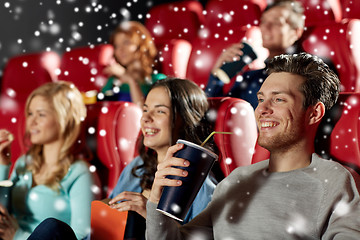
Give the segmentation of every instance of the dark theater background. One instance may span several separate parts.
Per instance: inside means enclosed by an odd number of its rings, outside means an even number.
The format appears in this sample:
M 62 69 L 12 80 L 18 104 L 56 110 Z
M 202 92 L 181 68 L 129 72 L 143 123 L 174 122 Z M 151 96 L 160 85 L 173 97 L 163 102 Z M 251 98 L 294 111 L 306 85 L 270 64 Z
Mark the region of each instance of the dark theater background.
M 147 13 L 150 8 L 156 5 L 167 2 L 171 2 L 171 0 L 0 0 L 0 76 L 2 76 L 3 69 L 8 59 L 15 55 L 50 50 L 57 52 L 61 54 L 68 48 L 102 43 L 106 43 L 112 29 L 123 20 L 136 20 L 143 23 Z

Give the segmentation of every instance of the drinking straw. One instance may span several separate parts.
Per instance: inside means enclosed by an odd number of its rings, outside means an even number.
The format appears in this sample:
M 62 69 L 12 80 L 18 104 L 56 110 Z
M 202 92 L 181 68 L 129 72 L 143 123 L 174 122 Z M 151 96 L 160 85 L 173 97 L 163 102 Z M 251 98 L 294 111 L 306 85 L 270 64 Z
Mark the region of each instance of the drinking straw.
M 214 131 L 202 142 L 201 146 L 204 146 L 207 141 L 215 134 L 232 134 L 232 132 L 218 132 Z

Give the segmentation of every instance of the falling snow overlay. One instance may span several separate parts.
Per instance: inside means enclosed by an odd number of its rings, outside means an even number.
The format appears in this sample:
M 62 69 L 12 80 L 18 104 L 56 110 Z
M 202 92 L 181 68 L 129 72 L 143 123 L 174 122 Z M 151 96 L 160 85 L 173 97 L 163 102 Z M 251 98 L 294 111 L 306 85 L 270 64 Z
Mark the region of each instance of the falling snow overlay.
M 0 0 L 0 79 L 5 75 L 4 67 L 13 57 L 28 54 L 44 52 L 58 54 L 50 56 L 45 62 L 49 64 L 50 76 L 54 78 L 72 73 L 59 68 L 60 57 L 76 48 L 87 46 L 93 50 L 97 45 L 108 43 L 110 32 L 121 22 L 127 20 L 136 20 L 144 23 L 154 21 L 153 27 L 149 29 L 152 33 L 159 52 L 158 62 L 161 67 L 159 71 L 193 80 L 204 89 L 212 66 L 217 56 L 230 44 L 242 40 L 250 42 L 256 46 L 261 45 L 258 27 L 260 19 L 256 9 L 247 1 L 229 7 L 224 4 L 216 7 L 215 1 L 206 6 L 209 1 L 200 1 L 203 7 L 196 24 L 191 25 L 185 16 L 195 16 L 199 11 L 180 6 L 173 5 L 169 11 L 173 21 L 157 18 L 148 11 L 166 1 L 146 0 L 147 1 L 134 0 Z M 360 172 L 358 128 L 359 124 L 360 96 L 348 92 L 360 92 L 360 43 L 359 39 L 360 19 L 360 11 L 357 0 L 340 0 L 342 6 L 334 6 L 335 1 L 317 0 L 302 0 L 307 3 L 305 14 L 306 25 L 303 46 L 306 51 L 326 58 L 332 61 L 342 83 L 342 94 L 337 105 L 327 113 L 320 126 L 315 142 L 316 152 L 324 158 L 339 162 Z M 121 171 L 129 162 L 121 162 L 124 153 L 132 152 L 126 157 L 132 159 L 139 128 L 137 124 L 141 111 L 133 115 L 130 110 L 133 106 L 115 106 L 110 104 L 105 106 L 88 105 L 88 118 L 84 119 L 86 139 L 78 141 L 88 145 L 95 157 L 89 169 L 91 173 L 100 175 L 102 186 L 93 185 L 90 190 L 97 195 L 105 195 L 111 192 Z M 220 119 L 224 119 L 222 131 L 232 131 L 234 135 L 214 138 L 217 144 L 230 142 L 221 158 L 222 170 L 227 174 L 240 165 L 248 165 L 252 163 L 252 157 L 263 154 L 262 150 L 255 147 L 256 135 L 248 135 L 257 127 L 248 117 L 253 113 L 246 108 L 229 107 L 224 117 L 217 107 L 208 112 L 208 119 L 219 124 Z M 18 140 L 23 138 L 20 126 L 24 125 L 23 110 L 18 100 L 29 87 L 42 82 L 35 82 L 39 72 L 31 60 L 16 61 L 19 82 L 1 91 L 0 102 L 0 128 L 5 126 L 15 134 L 12 156 L 16 159 L 25 146 Z M 91 58 L 82 56 L 72 60 L 88 68 L 89 74 L 88 84 L 95 85 L 104 80 L 98 77 L 102 72 L 92 63 Z M 289 233 L 307 232 L 307 221 L 301 213 L 295 212 L 290 215 L 286 230 Z M 345 200 L 340 199 L 333 212 L 338 216 L 345 216 L 350 210 Z M 113 119 L 120 122 L 128 117 L 128 121 L 121 124 L 134 127 L 126 128 L 133 133 L 126 136 L 121 128 L 110 124 Z M 260 69 L 267 54 L 259 47 L 261 61 L 250 63 L 249 68 Z M 249 83 L 239 74 L 234 80 L 245 90 Z M 60 211 L 65 209 L 65 203 L 61 199 L 54 202 L 54 208 Z M 31 193 L 28 197 L 36 202 L 40 196 Z M 193 235 L 192 239 L 204 239 L 200 232 Z M 126 109 L 124 115 L 115 115 L 122 107 Z M 238 202 L 236 206 L 241 209 L 247 206 L 243 202 Z M 236 238 L 224 235 L 221 240 L 231 240 Z M 104 164 L 100 159 L 114 159 Z M 177 56 L 184 61 L 171 61 Z M 253 191 L 247 191 L 246 196 L 253 196 Z M 233 222 L 235 216 L 231 215 L 227 218 Z M 328 183 L 332 179 L 323 179 L 324 183 Z M 253 95 L 257 92 L 249 90 L 249 94 Z M 291 189 L 292 185 L 287 183 L 286 188 Z M 258 79 L 261 84 L 266 79 Z M 29 180 L 26 174 L 23 180 Z M 313 172 L 320 171 L 314 167 Z M 240 124 L 247 122 L 251 125 Z M 102 125 L 97 124 L 101 120 Z

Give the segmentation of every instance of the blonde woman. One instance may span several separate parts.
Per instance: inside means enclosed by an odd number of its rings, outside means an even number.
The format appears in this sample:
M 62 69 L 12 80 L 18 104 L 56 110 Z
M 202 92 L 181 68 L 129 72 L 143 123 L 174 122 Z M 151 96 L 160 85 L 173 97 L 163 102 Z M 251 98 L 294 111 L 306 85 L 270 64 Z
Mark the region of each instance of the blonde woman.
M 150 34 L 146 27 L 140 23 L 135 21 L 127 21 L 120 24 L 113 32 L 110 38 L 110 44 L 112 44 L 114 48 L 114 61 L 104 69 L 104 73 L 110 76 L 107 83 L 102 90 L 104 100 L 109 100 L 130 101 L 135 103 L 142 107 L 144 102 L 144 98 L 148 91 L 152 83 L 160 79 L 165 78 L 165 75 L 153 72 L 154 61 L 157 55 L 157 50 Z
M 90 232 L 90 211 L 93 195 L 91 188 L 93 181 L 86 162 L 82 160 L 84 153 L 81 142 L 77 141 L 81 130 L 81 123 L 86 116 L 86 109 L 79 91 L 72 83 L 60 81 L 55 83 L 49 83 L 41 86 L 33 91 L 28 98 L 25 106 L 26 126 L 26 133 L 25 138 L 30 144 L 28 151 L 16 161 L 10 177 L 14 184 L 12 189 L 11 214 L 0 204 L 0 238 L 4 240 L 11 239 L 26 239 L 41 221 L 49 217 L 54 217 L 70 225 L 74 231 L 78 239 L 85 237 Z M 11 161 L 10 157 L 11 133 L 4 129 L 0 129 L 0 180 L 6 179 L 10 170 Z

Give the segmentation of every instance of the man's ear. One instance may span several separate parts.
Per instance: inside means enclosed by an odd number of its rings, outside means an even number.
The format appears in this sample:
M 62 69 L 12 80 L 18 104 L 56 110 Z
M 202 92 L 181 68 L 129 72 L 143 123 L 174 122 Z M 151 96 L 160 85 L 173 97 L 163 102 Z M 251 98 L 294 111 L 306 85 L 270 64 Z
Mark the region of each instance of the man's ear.
M 320 122 L 323 117 L 325 113 L 325 107 L 323 103 L 321 102 L 319 102 L 314 105 L 315 106 L 310 107 L 309 121 L 309 125 L 315 124 Z
M 301 28 L 297 28 L 292 30 L 293 31 L 293 35 L 292 35 L 291 39 L 293 43 L 293 44 L 298 40 L 300 39 L 303 33 L 303 29 Z
M 296 30 L 296 34 L 299 40 L 303 34 L 304 30 L 303 28 L 296 28 L 298 29 L 294 29 Z

